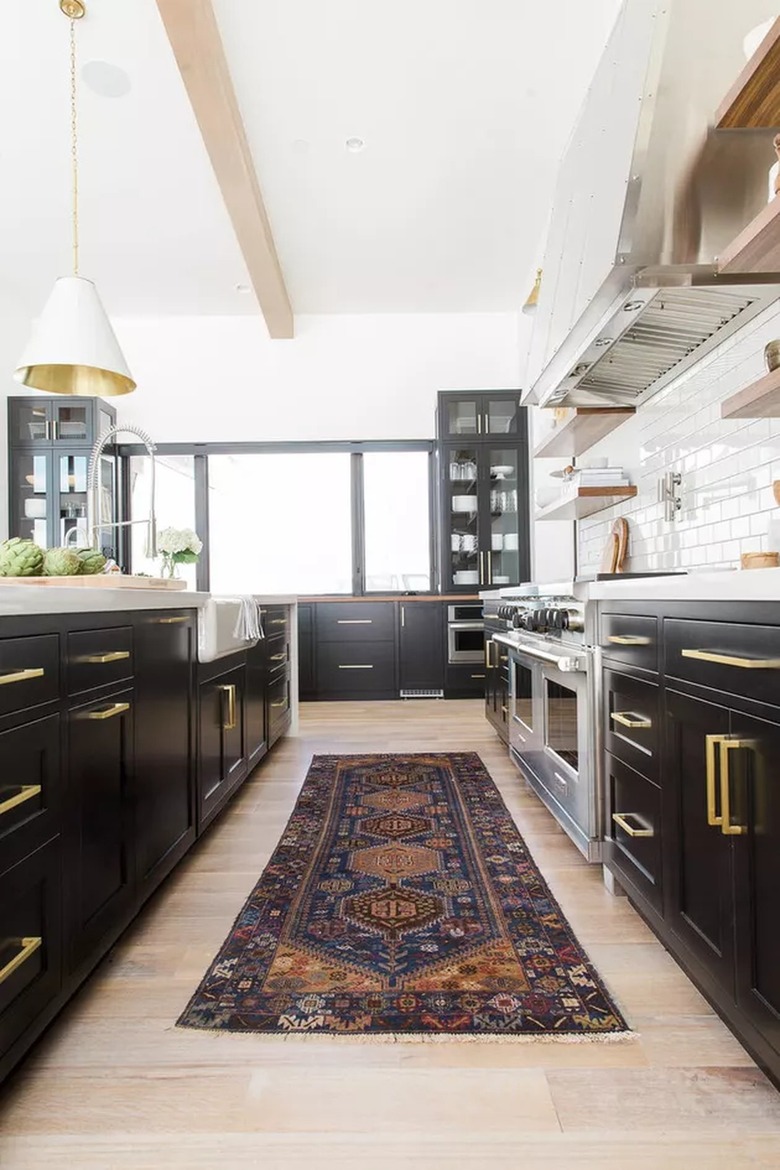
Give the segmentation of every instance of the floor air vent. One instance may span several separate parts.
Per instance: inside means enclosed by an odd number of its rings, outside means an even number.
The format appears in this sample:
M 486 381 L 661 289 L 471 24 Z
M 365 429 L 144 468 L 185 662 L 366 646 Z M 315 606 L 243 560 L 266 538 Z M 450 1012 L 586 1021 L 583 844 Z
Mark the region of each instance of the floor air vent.
M 440 689 L 400 689 L 400 697 L 403 699 L 443 699 L 445 693 Z

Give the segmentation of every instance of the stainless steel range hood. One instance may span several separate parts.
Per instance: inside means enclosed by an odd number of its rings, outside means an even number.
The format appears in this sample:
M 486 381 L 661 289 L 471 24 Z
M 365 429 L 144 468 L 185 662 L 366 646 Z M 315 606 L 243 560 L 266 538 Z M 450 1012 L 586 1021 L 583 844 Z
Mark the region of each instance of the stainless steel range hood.
M 551 218 L 528 368 L 529 391 L 523 401 L 548 406 L 633 406 L 643 402 L 780 296 L 780 272 L 746 278 L 718 275 L 717 257 L 767 202 L 768 170 L 775 159 L 771 131 L 717 131 L 711 128 L 716 109 L 744 65 L 743 39 L 751 29 L 778 14 L 779 0 L 733 0 L 715 7 L 710 0 L 625 0 L 562 164 Z

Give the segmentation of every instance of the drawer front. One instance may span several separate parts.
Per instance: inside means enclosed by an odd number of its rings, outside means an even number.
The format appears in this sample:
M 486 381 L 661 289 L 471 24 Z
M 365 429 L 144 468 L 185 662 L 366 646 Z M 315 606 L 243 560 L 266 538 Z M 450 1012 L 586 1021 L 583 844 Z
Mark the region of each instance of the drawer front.
M 322 642 L 361 642 L 391 640 L 395 634 L 395 606 L 393 602 L 378 603 L 365 602 L 356 604 L 324 603 L 317 605 L 316 618 L 317 642 Z
M 606 758 L 606 777 L 608 797 L 608 823 L 606 827 L 611 865 L 616 870 L 624 873 L 658 910 L 662 911 L 661 818 L 661 791 L 656 785 L 607 753 Z
M 4 1054 L 55 996 L 61 987 L 62 956 L 62 920 L 60 904 L 61 874 L 60 839 L 55 838 L 10 869 L 0 874 L 0 1056 Z
M 341 645 L 331 643 L 324 644 L 319 648 L 317 668 L 318 693 L 323 694 L 331 692 L 386 692 L 395 690 L 395 645 L 391 642 L 362 644 L 348 643 Z
M 75 694 L 117 682 L 133 676 L 133 647 L 132 628 L 128 626 L 118 626 L 112 628 L 75 632 L 68 635 L 67 644 L 67 694 Z
M 284 634 L 267 639 L 267 663 L 269 679 L 273 679 L 287 668 L 290 662 L 289 649 L 289 638 Z
M 53 634 L 38 636 L 0 639 L 0 716 L 7 715 L 55 700 L 59 697 L 59 635 Z
M 655 684 L 609 670 L 604 670 L 605 746 L 611 754 L 645 776 L 657 782 L 659 775 L 659 690 Z
M 780 706 L 780 627 L 733 623 L 666 619 L 664 623 L 665 671 L 668 676 L 698 684 L 722 692 Z
M 290 683 L 289 678 L 283 677 L 270 684 L 267 694 L 268 710 L 269 745 L 275 741 L 286 727 L 290 719 Z
M 290 626 L 290 608 L 285 606 L 263 607 L 261 612 L 264 632 L 268 640 L 279 634 L 289 638 Z
M 639 616 L 613 613 L 602 613 L 600 624 L 600 642 L 604 657 L 622 664 L 654 672 L 658 671 L 658 623 L 655 617 Z
M 46 840 L 59 833 L 60 797 L 60 716 L 52 715 L 47 718 L 23 725 L 0 734 L 0 873 L 10 867 Z

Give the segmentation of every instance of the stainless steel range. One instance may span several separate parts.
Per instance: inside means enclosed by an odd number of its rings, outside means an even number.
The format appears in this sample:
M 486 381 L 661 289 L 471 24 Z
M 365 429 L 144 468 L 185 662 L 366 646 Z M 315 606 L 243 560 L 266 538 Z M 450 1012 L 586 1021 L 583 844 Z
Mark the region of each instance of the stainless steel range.
M 600 861 L 602 832 L 602 787 L 599 712 L 600 664 L 598 660 L 595 605 L 588 601 L 588 583 L 568 583 L 545 586 L 525 585 L 484 599 L 485 617 L 489 619 L 493 639 L 509 649 L 509 729 L 510 755 L 529 783 L 589 861 Z M 502 621 L 505 629 L 496 629 Z

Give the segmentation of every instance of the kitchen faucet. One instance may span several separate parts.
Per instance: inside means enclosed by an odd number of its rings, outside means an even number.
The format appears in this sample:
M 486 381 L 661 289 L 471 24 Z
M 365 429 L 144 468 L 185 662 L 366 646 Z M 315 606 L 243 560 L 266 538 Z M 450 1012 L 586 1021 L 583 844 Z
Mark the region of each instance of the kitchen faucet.
M 150 560 L 157 556 L 157 527 L 155 509 L 155 445 L 148 433 L 142 430 L 127 426 L 113 426 L 106 430 L 95 443 L 90 454 L 89 468 L 87 482 L 87 510 L 88 514 L 87 531 L 91 543 L 97 547 L 98 534 L 102 529 L 117 528 L 142 523 L 147 525 L 147 540 L 145 554 Z M 121 433 L 134 436 L 144 444 L 150 459 L 150 506 L 148 518 L 144 520 L 129 520 L 118 522 L 101 522 L 100 517 L 101 510 L 99 473 L 100 458 L 109 442 Z

